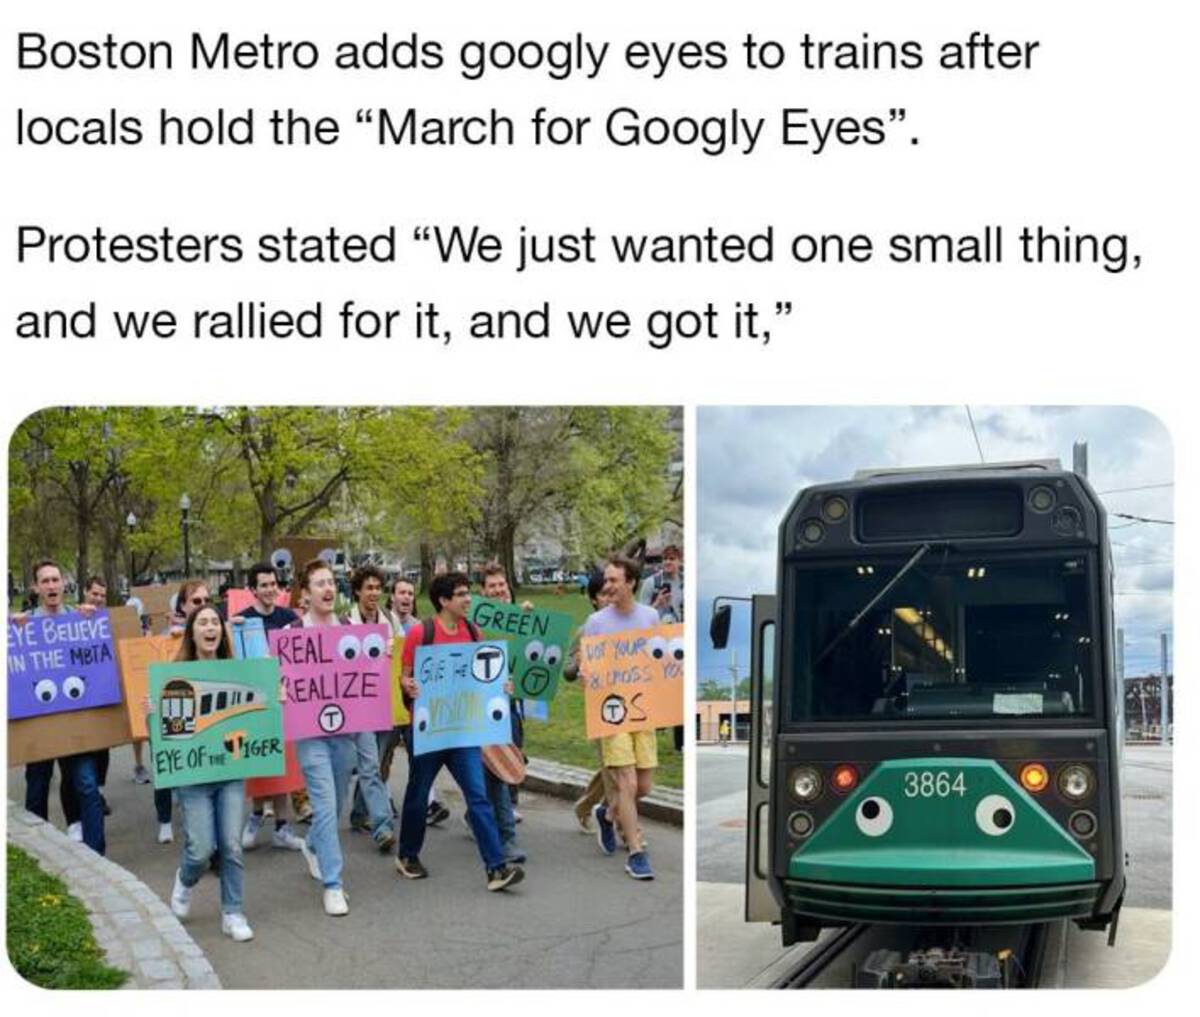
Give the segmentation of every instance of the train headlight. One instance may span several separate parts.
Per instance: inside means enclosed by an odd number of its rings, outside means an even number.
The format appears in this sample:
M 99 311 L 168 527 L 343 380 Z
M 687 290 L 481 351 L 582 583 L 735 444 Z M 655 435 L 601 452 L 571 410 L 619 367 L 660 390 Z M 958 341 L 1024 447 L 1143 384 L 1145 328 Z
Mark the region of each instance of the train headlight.
M 1058 779 L 1058 786 L 1060 791 L 1065 797 L 1074 801 L 1082 801 L 1092 794 L 1096 782 L 1090 769 L 1085 766 L 1076 764 L 1065 767 L 1060 773 Z
M 803 521 L 800 527 L 800 534 L 802 542 L 809 545 L 814 545 L 820 542 L 824 538 L 825 532 L 825 528 L 819 519 L 811 518 Z
M 790 832 L 798 839 L 803 839 L 809 836 L 813 831 L 815 823 L 812 817 L 808 812 L 802 811 L 798 811 L 790 815 L 788 822 Z
M 1087 811 L 1078 811 L 1071 814 L 1068 820 L 1068 825 L 1073 835 L 1080 839 L 1088 839 L 1094 835 L 1098 824 L 1094 814 Z
M 1028 505 L 1034 511 L 1041 514 L 1048 512 L 1053 508 L 1057 500 L 1054 490 L 1047 486 L 1036 486 L 1029 492 Z
M 818 798 L 822 789 L 822 780 L 818 770 L 805 766 L 794 769 L 791 774 L 791 789 L 794 797 L 801 802 L 811 802 Z
M 1048 785 L 1049 779 L 1046 767 L 1039 763 L 1031 763 L 1024 766 L 1020 773 L 1020 784 L 1028 791 L 1032 793 L 1039 793 Z
M 845 499 L 839 496 L 834 496 L 825 500 L 821 507 L 822 515 L 827 522 L 838 524 L 848 516 L 848 505 Z

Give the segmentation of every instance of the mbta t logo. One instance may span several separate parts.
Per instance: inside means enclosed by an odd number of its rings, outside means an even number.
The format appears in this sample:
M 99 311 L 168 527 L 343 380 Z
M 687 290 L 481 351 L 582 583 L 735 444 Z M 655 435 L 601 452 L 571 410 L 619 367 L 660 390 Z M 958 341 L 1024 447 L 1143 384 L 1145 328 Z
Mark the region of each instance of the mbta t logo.
M 484 683 L 494 682 L 504 674 L 506 663 L 506 657 L 504 648 L 493 644 L 482 644 L 474 652 L 471 665 L 473 677 L 478 681 Z

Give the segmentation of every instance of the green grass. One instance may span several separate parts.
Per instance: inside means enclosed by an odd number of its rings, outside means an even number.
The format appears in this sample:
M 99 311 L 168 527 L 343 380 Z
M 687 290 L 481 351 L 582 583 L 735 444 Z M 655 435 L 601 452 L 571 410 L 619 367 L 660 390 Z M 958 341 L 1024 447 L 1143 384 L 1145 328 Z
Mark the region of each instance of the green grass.
M 598 767 L 599 763 L 596 744 L 585 737 L 584 696 L 578 683 L 560 682 L 557 694 L 550 704 L 550 719 L 548 723 L 530 719 L 525 722 L 525 752 L 530 756 L 588 768 Z M 517 601 L 530 600 L 538 608 L 572 615 L 575 625 L 580 625 L 591 612 L 590 601 L 572 585 L 563 595 L 555 595 L 553 586 L 523 587 L 517 591 Z M 657 784 L 680 789 L 683 783 L 683 755 L 674 748 L 673 732 L 666 730 L 658 732 L 658 751 L 659 767 L 654 777 Z
M 38 987 L 54 989 L 118 988 L 128 979 L 128 973 L 106 965 L 96 941 L 84 906 L 69 893 L 61 880 L 44 872 L 33 858 L 10 844 L 7 849 L 8 880 L 7 893 L 7 947 L 10 961 L 21 976 Z

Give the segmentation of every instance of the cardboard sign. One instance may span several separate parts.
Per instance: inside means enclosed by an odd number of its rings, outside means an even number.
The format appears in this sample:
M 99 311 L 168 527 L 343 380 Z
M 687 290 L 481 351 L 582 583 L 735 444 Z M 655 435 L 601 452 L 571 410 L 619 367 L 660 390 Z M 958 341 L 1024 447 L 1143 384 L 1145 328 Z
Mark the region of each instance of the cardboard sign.
M 580 650 L 581 678 L 585 694 L 585 719 L 588 739 L 593 739 L 620 733 L 671 727 L 683 724 L 683 685 L 685 646 L 682 624 L 673 624 L 603 636 L 582 637 Z
M 326 560 L 331 567 L 335 564 L 337 540 L 329 538 L 285 537 L 278 540 L 276 548 L 269 557 L 269 561 L 277 570 L 297 575 L 309 561 L 319 558 Z
M 149 668 L 151 664 L 174 661 L 179 653 L 182 642 L 181 638 L 162 635 L 117 640 L 117 652 L 124 691 L 124 701 L 128 716 L 128 727 L 134 740 L 143 740 L 148 737 L 141 703 L 149 693 Z
M 473 598 L 469 619 L 487 635 L 506 639 L 509 644 L 509 663 L 517 697 L 525 699 L 551 700 L 556 693 L 570 639 L 573 622 L 569 615 L 537 609 L 526 611 L 517 606 L 486 598 Z
M 131 739 L 126 709 L 123 703 L 94 709 L 33 717 L 21 720 L 10 720 L 7 726 L 7 759 L 10 766 L 109 748 L 128 743 Z M 136 636 L 142 631 L 137 613 L 125 606 L 108 610 L 110 628 L 115 642 Z
M 232 618 L 251 606 L 255 600 L 253 592 L 244 588 L 231 588 L 226 593 L 227 617 Z M 290 591 L 281 588 L 276 598 L 275 605 L 281 607 L 290 607 Z
M 74 612 L 32 617 L 24 624 L 8 623 L 8 717 L 14 719 L 82 710 L 121 702 L 121 691 L 112 640 L 112 633 L 107 610 L 97 610 L 89 616 Z
M 264 658 L 270 655 L 263 618 L 251 616 L 229 625 L 232 647 L 235 659 L 247 659 Z
M 150 725 L 151 767 L 156 789 L 261 776 L 283 776 L 285 769 L 283 714 L 279 698 L 279 667 L 273 659 L 239 661 L 225 660 L 155 663 L 149 666 L 150 697 L 153 708 Z
M 392 648 L 391 680 L 392 684 L 392 719 L 393 727 L 406 725 L 410 723 L 411 717 L 404 703 L 401 685 L 404 639 L 402 635 L 394 638 Z
M 448 748 L 504 744 L 512 741 L 511 703 L 503 687 L 508 678 L 507 643 L 497 640 L 488 642 L 443 644 L 417 647 L 414 657 L 414 675 L 419 690 L 413 708 L 413 753 L 417 755 Z
M 140 605 L 140 614 L 151 618 L 151 628 L 162 628 L 172 612 L 171 601 L 178 591 L 178 587 L 159 584 L 135 586 L 132 589 L 132 598 L 136 599 Z
M 392 729 L 392 645 L 390 631 L 385 624 L 367 625 L 336 625 L 276 630 L 267 635 L 271 655 L 278 657 L 288 695 L 285 707 L 285 729 L 288 740 Z

